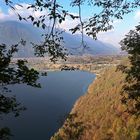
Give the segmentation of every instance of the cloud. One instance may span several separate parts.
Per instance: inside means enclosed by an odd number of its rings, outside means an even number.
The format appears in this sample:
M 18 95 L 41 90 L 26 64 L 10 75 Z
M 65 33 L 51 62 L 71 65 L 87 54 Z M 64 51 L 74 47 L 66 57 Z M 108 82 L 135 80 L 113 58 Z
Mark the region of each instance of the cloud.
M 21 3 L 19 4 L 23 6 L 22 7 L 18 5 L 16 5 L 14 6 L 16 10 L 16 13 L 15 12 L 15 11 L 9 8 L 7 14 L 4 13 L 0 7 L 0 21 L 14 20 L 18 21 L 19 20 L 17 15 L 16 14 L 17 13 L 23 17 L 27 18 L 30 14 L 31 15 L 35 18 L 37 19 L 42 15 L 47 15 L 47 11 L 46 10 L 40 11 L 36 10 L 38 11 L 34 11 L 32 8 L 28 9 L 26 8 L 30 5 L 25 3 Z M 57 27 L 61 28 L 67 31 L 68 33 L 69 31 L 69 29 L 74 27 L 79 23 L 79 19 L 72 20 L 70 17 L 66 17 L 65 21 L 64 21 L 59 25 Z M 45 23 L 49 26 L 51 26 L 51 21 L 48 19 L 46 19 Z M 77 14 L 75 13 L 70 13 L 72 14 L 77 16 Z M 23 20 L 22 22 L 24 22 Z
M 17 13 L 21 15 L 21 16 L 26 18 L 30 15 L 32 15 L 36 18 L 38 18 L 42 15 L 47 14 L 46 11 L 34 11 L 34 10 L 30 8 L 31 9 L 27 9 L 27 8 L 29 5 L 25 3 L 24 3 L 19 4 L 23 6 L 22 7 L 18 5 L 15 5 L 16 12 L 13 10 L 9 8 L 8 11 L 8 12 L 6 15 L 0 8 L 0 20 L 18 20 L 18 16 L 15 14 Z
M 15 20 L 19 21 L 17 20 L 19 20 L 17 15 L 16 14 L 17 13 L 23 17 L 27 18 L 30 14 L 31 15 L 35 18 L 37 19 L 41 16 L 43 15 L 47 15 L 47 11 L 46 10 L 40 11 L 36 10 L 38 11 L 34 11 L 32 8 L 28 9 L 26 8 L 30 5 L 25 3 L 21 3 L 19 4 L 23 6 L 22 7 L 18 5 L 16 5 L 14 6 L 16 10 L 16 13 L 15 12 L 15 11 L 9 8 L 8 11 L 8 13 L 6 14 L 3 12 L 1 8 L 0 9 L 0 21 Z M 57 27 L 67 30 L 65 31 L 69 31 L 69 29 L 74 27 L 79 23 L 79 19 L 72 20 L 71 18 L 66 17 L 65 21 L 62 22 L 61 25 L 60 25 Z M 45 23 L 49 26 L 51 26 L 51 23 L 49 19 L 48 20 L 46 19 Z M 72 14 L 77 16 L 77 14 L 75 13 L 70 13 Z
M 22 7 L 18 5 L 15 5 L 15 7 L 17 11 L 21 16 L 25 16 L 26 17 L 30 15 L 32 15 L 37 18 L 38 18 L 42 15 L 46 14 L 46 11 L 34 11 L 34 9 L 33 8 L 27 9 L 29 6 L 29 4 L 24 3 L 20 4 L 20 5 L 24 6 Z
M 9 18 L 9 15 L 8 14 L 4 14 L 4 13 L 0 7 L 0 20 L 4 20 Z
M 65 22 L 64 20 L 60 26 L 60 28 L 64 29 L 69 32 L 69 28 L 70 29 L 74 27 L 79 23 L 79 19 L 71 20 L 73 19 L 67 18 L 66 17 Z
M 122 23 L 122 20 L 117 20 L 119 19 L 113 21 L 114 26 L 115 25 L 119 25 L 118 24 Z
M 134 19 L 139 20 L 140 18 L 140 10 L 138 10 L 135 14 Z
M 106 43 L 109 43 L 117 47 L 120 47 L 119 42 L 124 38 L 125 32 L 120 33 L 122 34 L 119 33 L 115 30 L 109 30 L 111 31 L 103 32 L 102 32 L 97 35 L 98 39 Z
M 118 42 L 120 41 L 122 37 L 113 30 L 109 30 L 111 31 L 99 33 L 98 35 L 98 39 L 102 41 L 110 43 L 116 46 L 118 46 Z M 47 14 L 47 11 L 33 11 L 33 9 L 28 9 L 27 11 L 27 8 L 29 5 L 25 3 L 20 4 L 24 7 L 21 7 L 17 5 L 15 5 L 16 10 L 21 16 L 28 17 L 30 15 L 32 15 L 37 18 L 42 15 Z M 62 22 L 63 23 L 58 26 L 58 27 L 63 29 L 67 31 L 68 32 L 70 31 L 68 30 L 74 27 L 79 23 L 79 19 L 72 20 L 72 19 L 68 17 Z M 5 14 L 0 8 L 0 21 L 5 20 L 18 20 L 18 18 L 15 13 L 12 9 L 9 9 L 7 14 Z M 122 22 L 119 20 L 115 20 L 113 23 L 114 26 L 118 25 Z M 70 14 L 77 15 L 77 13 L 76 13 L 72 13 Z M 139 15 L 138 13 L 137 17 Z

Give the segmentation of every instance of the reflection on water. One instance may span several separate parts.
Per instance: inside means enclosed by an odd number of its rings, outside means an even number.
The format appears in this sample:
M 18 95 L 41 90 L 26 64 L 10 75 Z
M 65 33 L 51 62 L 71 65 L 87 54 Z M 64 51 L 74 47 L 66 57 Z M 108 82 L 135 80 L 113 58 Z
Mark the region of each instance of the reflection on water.
M 77 98 L 85 93 L 87 89 L 88 85 L 95 77 L 96 76 L 92 74 L 87 72 L 75 71 L 64 71 L 62 72 L 49 72 L 47 77 L 40 77 L 39 81 L 41 82 L 42 88 L 40 89 L 27 86 L 22 84 L 22 85 L 9 86 L 9 87 L 12 91 L 11 95 L 12 94 L 16 94 L 16 99 L 23 105 L 27 108 L 20 116 L 15 118 L 12 114 L 8 114 L 7 116 L 4 116 L 4 120 L 0 120 L 1 127 L 8 127 L 11 131 L 14 136 L 10 138 L 12 139 L 10 140 L 49 140 L 49 139 L 61 126 L 65 118 L 66 114 L 68 114 L 70 111 Z

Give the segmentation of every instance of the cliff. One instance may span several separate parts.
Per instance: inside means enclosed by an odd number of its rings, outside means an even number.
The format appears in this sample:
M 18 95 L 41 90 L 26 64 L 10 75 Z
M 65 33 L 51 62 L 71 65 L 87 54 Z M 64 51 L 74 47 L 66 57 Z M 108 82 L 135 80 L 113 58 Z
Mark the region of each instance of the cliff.
M 116 71 L 116 67 L 110 67 L 105 70 L 100 77 L 97 78 L 89 87 L 87 93 L 78 100 L 64 124 L 59 130 L 51 139 L 52 140 L 139 140 L 140 138 L 140 119 L 136 116 L 129 114 L 125 111 L 125 107 L 121 102 L 121 95 L 120 95 L 122 87 L 124 83 L 124 79 L 125 75 L 124 75 L 120 72 Z

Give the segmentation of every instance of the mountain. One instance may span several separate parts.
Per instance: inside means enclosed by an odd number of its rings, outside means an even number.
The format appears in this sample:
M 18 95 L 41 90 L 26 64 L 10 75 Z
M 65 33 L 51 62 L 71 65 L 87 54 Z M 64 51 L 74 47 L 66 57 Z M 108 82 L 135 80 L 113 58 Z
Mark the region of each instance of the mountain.
M 21 39 L 26 40 L 26 45 L 24 46 L 19 46 L 20 48 L 18 54 L 15 56 L 20 57 L 28 57 L 33 56 L 34 53 L 33 50 L 32 46 L 30 42 L 39 43 L 41 39 L 40 33 L 41 32 L 32 26 L 28 24 L 24 24 L 19 22 L 13 21 L 4 21 L 6 22 L 1 22 L 0 25 L 0 43 L 4 43 L 8 45 L 15 44 L 21 40 Z
M 93 40 L 92 38 L 85 35 L 84 37 L 85 45 L 86 43 L 86 47 L 82 52 L 80 47 L 80 49 L 78 49 L 78 46 L 80 46 L 81 39 L 81 35 L 76 35 L 72 36 L 79 42 L 77 44 L 79 45 L 74 45 L 77 47 L 73 47 L 76 49 L 71 49 L 71 52 L 72 50 L 74 54 L 77 53 L 78 50 L 78 53 L 90 54 L 93 55 L 114 55 L 119 53 L 119 49 L 112 45 L 108 43 L 105 43 L 99 40 Z M 77 51 L 74 51 L 75 50 Z
M 15 21 L 6 21 L 4 22 L 0 22 L 0 43 L 4 43 L 8 45 L 14 44 L 20 41 L 21 39 L 26 40 L 26 44 L 23 48 L 23 46 L 20 46 L 20 48 L 18 54 L 16 54 L 16 57 L 33 57 L 34 55 L 34 51 L 32 47 L 31 42 L 39 44 L 42 40 L 41 35 L 43 32 L 42 30 L 34 27 L 31 24 L 23 23 Z M 84 36 L 85 44 L 86 42 L 87 46 L 84 50 L 81 46 L 80 48 L 81 41 L 81 37 L 79 34 L 73 35 L 69 33 L 65 32 L 63 33 L 64 41 L 64 46 L 69 52 L 70 53 L 74 55 L 81 55 L 85 54 L 98 55 L 112 55 L 117 54 L 119 53 L 119 49 L 110 44 L 104 43 L 98 40 L 96 41 L 91 38 L 87 36 Z

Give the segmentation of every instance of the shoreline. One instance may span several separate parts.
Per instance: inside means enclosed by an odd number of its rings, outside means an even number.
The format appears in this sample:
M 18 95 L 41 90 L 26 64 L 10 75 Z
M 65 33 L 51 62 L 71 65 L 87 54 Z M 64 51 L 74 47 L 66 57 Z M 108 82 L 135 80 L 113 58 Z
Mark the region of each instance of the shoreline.
M 68 139 L 77 140 L 96 140 L 110 139 L 118 140 L 127 139 L 135 140 L 139 138 L 140 132 L 139 130 L 140 118 L 126 112 L 126 108 L 122 103 L 120 99 L 121 99 L 121 95 L 120 95 L 125 79 L 125 75 L 120 72 L 121 71 L 116 71 L 116 67 L 110 67 L 105 70 L 101 75 L 101 76 L 96 78 L 89 86 L 87 91 L 85 95 L 81 96 L 75 103 L 71 111 L 63 125 L 52 137 L 51 140 L 70 140 Z
M 88 92 L 90 88 L 98 78 L 96 78 L 100 76 L 97 76 L 97 74 L 90 71 L 84 70 L 86 72 L 91 72 L 89 73 L 95 74 L 95 78 L 93 79 L 92 80 L 89 84 L 86 91 L 85 91 L 83 95 L 82 95 L 77 99 L 73 105 L 72 109 L 71 110 L 68 115 L 64 121 L 63 125 L 58 129 L 58 131 L 57 131 L 51 136 L 50 140 L 54 140 L 56 139 L 52 139 L 55 135 L 55 134 L 59 133 L 60 128 L 61 129 L 67 120 L 69 115 L 71 115 L 75 114 L 75 110 L 77 107 L 79 103 L 82 99 L 82 98 L 88 94 L 90 92 Z M 80 69 L 79 71 L 81 71 Z M 99 74 L 98 73 L 98 75 L 99 75 Z

